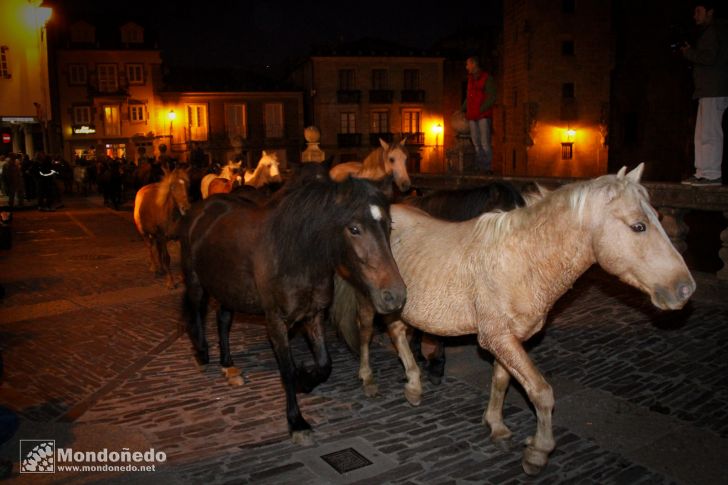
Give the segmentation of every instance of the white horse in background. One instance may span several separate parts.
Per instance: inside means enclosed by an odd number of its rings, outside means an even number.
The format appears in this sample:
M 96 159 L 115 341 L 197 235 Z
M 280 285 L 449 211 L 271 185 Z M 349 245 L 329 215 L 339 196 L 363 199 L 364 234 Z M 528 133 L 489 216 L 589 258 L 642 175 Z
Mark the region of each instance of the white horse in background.
M 278 183 L 282 181 L 280 170 L 280 165 L 276 153 L 267 153 L 264 149 L 260 159 L 255 170 L 246 170 L 244 174 L 244 184 L 255 188 L 259 188 L 270 183 Z
M 242 180 L 239 174 L 241 168 L 242 162 L 238 162 L 228 161 L 228 164 L 223 167 L 221 172 L 219 175 L 211 174 L 206 175 L 202 180 L 200 186 L 202 197 L 204 199 L 208 197 L 210 183 L 217 178 L 222 178 L 231 181 L 233 181 L 237 179 Z
M 363 162 L 347 162 L 336 165 L 330 171 L 330 177 L 336 181 L 342 181 L 350 176 L 378 181 L 391 174 L 393 175 L 394 181 L 401 192 L 405 192 L 409 190 L 411 184 L 407 169 L 406 163 L 408 156 L 405 146 L 406 138 L 395 144 L 389 144 L 380 138 L 380 146 L 370 153 Z

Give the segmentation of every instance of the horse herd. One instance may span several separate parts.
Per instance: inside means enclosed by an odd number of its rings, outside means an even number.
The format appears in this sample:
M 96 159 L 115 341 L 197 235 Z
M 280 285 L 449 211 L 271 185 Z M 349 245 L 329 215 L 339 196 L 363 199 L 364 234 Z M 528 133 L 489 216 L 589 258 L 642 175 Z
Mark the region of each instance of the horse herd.
M 526 442 L 521 466 L 528 475 L 537 475 L 546 465 L 554 446 L 551 417 L 554 401 L 552 388 L 527 355 L 522 344 L 541 329 L 552 306 L 593 263 L 647 294 L 659 309 L 683 308 L 697 286 L 684 262 L 667 237 L 640 181 L 644 166 L 546 191 L 538 188 L 521 192 L 503 181 L 463 191 L 441 191 L 392 203 L 393 181 L 402 193 L 410 189 L 404 145 L 383 143 L 360 164 L 339 165 L 330 170 L 323 164 L 307 163 L 275 192 L 271 188 L 278 166 L 267 183 L 241 190 L 224 188 L 191 205 L 187 197 L 189 179 L 183 169 L 168 172 L 160 183 L 142 188 L 135 199 L 134 222 L 150 248 L 153 270 L 165 272 L 172 286 L 166 240 L 180 239 L 188 331 L 199 365 L 210 363 L 204 323 L 210 298 L 218 302 L 217 320 L 222 371 L 232 386 L 244 383 L 230 353 L 229 336 L 234 312 L 265 314 L 268 337 L 278 364 L 286 397 L 286 418 L 294 443 L 311 444 L 311 428 L 299 409 L 295 392 L 309 392 L 331 374 L 331 360 L 324 339 L 326 320 L 330 320 L 360 357 L 359 375 L 366 396 L 376 395 L 377 387 L 368 357 L 374 316 L 381 313 L 406 372 L 405 399 L 416 407 L 421 401 L 420 371 L 405 333 L 409 326 L 437 336 L 477 335 L 479 345 L 495 357 L 490 397 L 483 419 L 496 443 L 512 436 L 503 419 L 504 395 L 512 376 L 522 385 L 537 414 L 537 430 Z M 295 364 L 289 344 L 289 331 L 299 324 L 312 352 L 314 367 Z M 435 353 L 441 359 L 428 366 L 434 380 L 442 376 L 443 354 L 441 344 Z

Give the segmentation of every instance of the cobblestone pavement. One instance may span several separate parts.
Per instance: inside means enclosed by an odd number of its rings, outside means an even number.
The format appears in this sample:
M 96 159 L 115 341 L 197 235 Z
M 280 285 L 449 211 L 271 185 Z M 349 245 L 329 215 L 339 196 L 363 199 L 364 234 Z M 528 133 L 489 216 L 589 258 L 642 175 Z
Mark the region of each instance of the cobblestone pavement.
M 212 364 L 202 371 L 195 366 L 188 340 L 181 330 L 181 290 L 168 290 L 148 270 L 148 254 L 132 225 L 130 208 L 119 212 L 104 208 L 98 198 L 66 200 L 67 207 L 53 213 L 26 211 L 15 214 L 13 249 L 0 253 L 0 281 L 8 294 L 0 303 L 0 345 L 5 363 L 5 377 L 0 388 L 0 403 L 20 415 L 20 429 L 0 449 L 0 457 L 15 461 L 12 480 L 21 483 L 367 483 L 436 484 L 459 483 L 725 483 L 728 472 L 728 302 L 726 286 L 705 275 L 698 275 L 699 292 L 686 310 L 664 314 L 653 308 L 646 297 L 598 271 L 589 271 L 553 310 L 546 332 L 536 337 L 529 353 L 556 391 L 554 426 L 556 447 L 543 474 L 529 479 L 521 470 L 522 443 L 536 428 L 535 416 L 517 389 L 510 389 L 504 416 L 514 435 L 509 446 L 492 445 L 481 420 L 488 396 L 490 362 L 468 338 L 450 341 L 446 380 L 437 387 L 423 380 L 424 398 L 420 407 L 409 407 L 403 396 L 403 371 L 384 333 L 376 336 L 371 358 L 381 395 L 366 399 L 356 378 L 358 362 L 331 333 L 328 340 L 333 362 L 332 377 L 308 395 L 298 395 L 302 412 L 315 429 L 315 446 L 303 447 L 291 443 L 286 429 L 284 395 L 261 316 L 237 316 L 231 342 L 235 361 L 244 372 L 245 386 L 228 387 L 217 365 L 216 329 L 208 325 Z M 131 449 L 164 451 L 167 461 L 156 463 L 155 472 L 57 472 L 52 475 L 18 474 L 20 440 L 54 439 L 57 447 L 82 451 Z M 344 464 L 365 466 L 340 474 L 322 456 L 331 461 L 351 448 L 357 453 Z M 302 337 L 294 338 L 297 361 L 310 362 Z M 171 249 L 177 271 L 178 249 Z

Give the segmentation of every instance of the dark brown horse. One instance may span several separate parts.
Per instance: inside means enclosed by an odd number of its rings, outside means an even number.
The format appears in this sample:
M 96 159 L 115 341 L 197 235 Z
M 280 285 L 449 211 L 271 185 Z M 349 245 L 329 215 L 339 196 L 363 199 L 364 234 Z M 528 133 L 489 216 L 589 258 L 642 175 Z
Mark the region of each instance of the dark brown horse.
M 188 197 L 189 181 L 187 169 L 176 169 L 170 172 L 164 168 L 164 178 L 159 182 L 145 185 L 137 192 L 134 207 L 134 221 L 138 231 L 144 239 L 150 252 L 151 268 L 158 276 L 166 273 L 168 280 L 168 286 L 171 288 L 176 286 L 170 270 L 170 258 L 167 246 L 168 241 L 178 239 L 177 227 L 180 219 L 190 207 Z
M 327 379 L 331 371 L 331 362 L 324 340 L 323 320 L 332 301 L 334 274 L 339 274 L 370 299 L 378 312 L 389 313 L 403 307 L 406 291 L 393 259 L 389 245 L 391 222 L 388 202 L 381 192 L 365 181 L 352 179 L 339 184 L 313 177 L 295 184 L 280 199 L 276 198 L 262 207 L 249 200 L 230 194 L 219 194 L 195 205 L 183 222 L 180 233 L 187 306 L 189 314 L 188 330 L 196 351 L 196 360 L 203 365 L 209 362 L 208 345 L 205 336 L 205 317 L 209 297 L 214 297 L 219 303 L 217 322 L 220 339 L 220 363 L 231 384 L 241 384 L 240 371 L 234 367 L 229 348 L 229 334 L 234 312 L 264 313 L 267 320 L 267 332 L 277 359 L 286 394 L 288 425 L 294 442 L 310 442 L 310 426 L 302 416 L 296 398 L 296 390 L 308 392 Z M 310 369 L 295 366 L 289 345 L 288 332 L 296 324 L 301 325 L 314 357 L 315 367 Z

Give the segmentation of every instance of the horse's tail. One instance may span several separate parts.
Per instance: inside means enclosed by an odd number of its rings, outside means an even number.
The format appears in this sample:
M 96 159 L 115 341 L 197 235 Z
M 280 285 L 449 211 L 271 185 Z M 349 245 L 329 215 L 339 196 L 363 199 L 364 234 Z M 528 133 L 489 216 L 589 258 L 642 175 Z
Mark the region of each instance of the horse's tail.
M 340 337 L 342 337 L 349 348 L 352 352 L 358 355 L 360 351 L 360 339 L 358 321 L 358 314 L 359 308 L 358 301 L 355 290 L 350 284 L 337 275 L 334 280 L 334 295 L 332 304 L 329 311 L 329 320 L 335 327 Z

